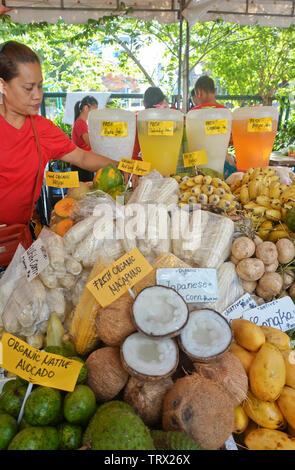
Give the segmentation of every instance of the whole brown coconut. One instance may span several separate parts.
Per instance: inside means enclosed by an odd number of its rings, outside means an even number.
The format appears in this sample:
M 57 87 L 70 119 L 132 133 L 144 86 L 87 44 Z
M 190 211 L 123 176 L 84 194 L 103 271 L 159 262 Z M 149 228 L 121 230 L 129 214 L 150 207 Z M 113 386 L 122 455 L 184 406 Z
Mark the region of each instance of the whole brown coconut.
M 111 400 L 123 389 L 127 382 L 129 375 L 123 367 L 120 358 L 120 352 L 119 348 L 106 346 L 96 350 L 89 355 L 85 363 L 88 371 L 87 384 L 93 391 L 96 397 L 97 401 L 102 402 Z
M 210 450 L 216 450 L 222 447 L 225 442 L 232 433 L 234 429 L 234 405 L 229 395 L 220 384 L 212 380 L 201 377 L 197 372 L 191 375 L 178 379 L 173 386 L 167 393 L 164 398 L 163 407 L 162 426 L 165 431 L 174 431 L 179 430 L 186 433 L 205 449 Z
M 246 399 L 248 388 L 248 378 L 243 365 L 239 358 L 230 352 L 226 352 L 209 363 L 201 363 L 195 362 L 194 365 L 196 370 L 199 375 L 220 383 L 229 394 L 235 407 L 242 403 Z
M 134 301 L 130 294 L 126 293 L 116 300 L 110 305 L 107 307 L 99 309 L 95 321 L 96 328 L 98 337 L 102 340 L 103 343 L 109 346 L 120 346 L 121 344 L 127 336 L 136 330 L 131 317 L 131 308 Z
M 131 405 L 147 426 L 154 426 L 161 423 L 163 401 L 166 393 L 173 385 L 173 380 L 170 378 L 166 378 L 162 380 L 154 382 L 147 382 L 139 380 L 134 377 L 130 377 L 128 382 L 124 390 L 124 401 Z

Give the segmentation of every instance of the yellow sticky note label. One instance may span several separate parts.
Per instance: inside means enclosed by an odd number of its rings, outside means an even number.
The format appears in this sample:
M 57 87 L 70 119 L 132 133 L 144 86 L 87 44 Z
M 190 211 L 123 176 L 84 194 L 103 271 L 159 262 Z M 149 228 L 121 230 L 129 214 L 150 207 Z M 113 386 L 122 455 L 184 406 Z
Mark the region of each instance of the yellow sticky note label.
M 134 160 L 134 166 L 133 173 L 140 176 L 143 176 L 149 173 L 150 171 L 151 163 L 146 161 Z
M 151 136 L 173 136 L 174 132 L 174 121 L 148 121 L 148 135 Z
M 207 153 L 206 150 L 199 150 L 201 151 L 197 151 L 185 153 L 184 152 L 183 157 L 184 167 L 188 167 L 200 165 L 208 163 Z
M 64 188 L 79 187 L 79 180 L 78 171 L 65 172 L 55 173 L 57 172 L 46 171 L 45 174 L 45 184 L 48 186 L 58 188 Z
M 133 286 L 154 269 L 152 267 L 137 248 L 134 248 L 124 255 L 100 273 L 93 279 L 87 283 L 87 287 L 102 307 L 105 307 L 109 305 L 125 293 Z
M 118 169 L 127 173 L 133 173 L 135 160 L 122 158 L 119 163 L 118 165 Z
M 113 121 L 102 121 L 101 124 L 101 135 L 105 137 L 126 137 L 127 135 L 127 122 Z
M 264 118 L 248 118 L 248 122 L 247 129 L 248 132 L 271 132 L 272 130 L 272 117 L 268 117 Z
M 206 135 L 223 134 L 228 132 L 228 119 L 220 119 L 216 120 L 206 120 L 205 123 L 205 133 Z
M 1 341 L 2 345 L 2 353 L 1 366 L 8 371 L 26 380 L 31 383 L 59 389 L 67 391 L 73 391 L 75 387 L 79 373 L 83 364 L 80 362 L 55 354 L 45 352 L 31 346 L 14 335 L 7 333 L 3 333 Z

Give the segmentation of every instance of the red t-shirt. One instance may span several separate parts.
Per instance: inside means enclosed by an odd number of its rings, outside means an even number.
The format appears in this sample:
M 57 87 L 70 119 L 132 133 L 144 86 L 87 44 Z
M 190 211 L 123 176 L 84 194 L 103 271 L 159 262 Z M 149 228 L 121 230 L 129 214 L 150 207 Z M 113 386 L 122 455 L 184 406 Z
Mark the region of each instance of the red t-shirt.
M 88 133 L 88 126 L 86 121 L 79 119 L 77 119 L 74 123 L 73 127 L 72 128 L 72 139 L 75 144 L 80 148 L 84 150 L 91 151 L 91 149 L 86 143 L 82 136 L 83 134 Z
M 196 106 L 192 107 L 189 111 L 197 109 L 208 108 L 226 108 L 227 110 L 227 107 L 220 103 L 213 104 L 207 103 L 203 103 L 203 104 Z
M 24 125 L 19 130 L 10 125 L 0 114 L 0 224 L 27 223 L 30 217 L 30 212 L 32 204 L 33 192 L 39 166 L 39 159 L 36 142 L 31 124 L 30 117 L 26 117 Z M 42 160 L 40 178 L 37 186 L 35 202 L 38 200 L 42 185 L 45 167 L 49 160 L 62 158 L 65 155 L 75 150 L 76 146 L 61 130 L 49 120 L 39 115 L 34 117 L 35 122 L 40 144 Z

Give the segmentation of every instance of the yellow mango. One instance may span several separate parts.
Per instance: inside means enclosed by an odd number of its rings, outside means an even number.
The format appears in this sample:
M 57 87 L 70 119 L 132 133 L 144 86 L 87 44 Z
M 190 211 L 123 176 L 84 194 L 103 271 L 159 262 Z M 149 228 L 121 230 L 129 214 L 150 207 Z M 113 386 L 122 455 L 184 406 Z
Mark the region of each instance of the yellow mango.
M 233 332 L 235 340 L 239 345 L 243 347 L 249 351 L 256 352 L 265 342 L 265 336 L 263 332 L 259 326 L 247 320 L 239 318 L 232 320 L 231 325 Z
M 249 378 L 250 388 L 253 394 L 258 398 L 265 401 L 275 401 L 279 396 L 285 384 L 286 376 L 285 360 L 280 350 L 272 344 L 265 342 L 258 351 L 250 367 L 249 374 Z
M 250 367 L 250 366 L 252 362 L 255 357 L 255 353 L 248 351 L 244 348 L 235 342 L 232 342 L 230 348 L 230 352 L 232 352 L 235 356 L 239 358 L 242 363 L 247 374 L 248 374 Z
M 286 386 L 285 386 L 281 392 L 279 397 L 277 401 L 279 407 L 288 424 L 290 424 L 294 429 L 295 425 L 295 391 L 292 387 Z
M 291 349 L 287 349 L 281 352 L 283 356 L 285 361 L 286 373 L 286 379 L 285 384 L 295 389 L 295 352 Z
M 277 347 L 278 349 L 283 350 L 288 349 L 289 347 L 290 342 L 290 338 L 287 334 L 280 330 L 279 329 L 267 326 L 261 326 L 261 330 L 262 329 L 266 339 L 266 342 L 270 343 Z
M 240 434 L 245 431 L 248 425 L 249 420 L 247 415 L 241 405 L 240 405 L 234 408 L 234 431 L 232 431 L 236 434 Z
M 295 438 L 282 431 L 274 430 L 263 428 L 253 429 L 246 437 L 245 440 L 245 444 L 249 450 L 295 450 Z
M 248 417 L 260 426 L 265 428 L 272 429 L 278 429 L 283 427 L 284 423 L 284 417 L 279 407 L 276 402 L 269 402 L 258 399 L 249 389 L 247 397 L 243 403 L 243 408 Z

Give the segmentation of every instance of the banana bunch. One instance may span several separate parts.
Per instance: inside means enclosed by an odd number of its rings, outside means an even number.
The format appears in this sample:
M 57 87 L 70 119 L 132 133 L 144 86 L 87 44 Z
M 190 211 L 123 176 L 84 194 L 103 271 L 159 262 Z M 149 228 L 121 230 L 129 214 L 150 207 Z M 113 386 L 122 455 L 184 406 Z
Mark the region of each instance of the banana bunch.
M 199 175 L 193 177 L 185 176 L 181 178 L 177 174 L 173 177 L 178 181 L 180 193 L 179 198 L 179 206 L 190 204 L 211 204 L 216 206 L 227 212 L 239 207 L 237 199 L 232 193 L 230 187 L 221 178 Z
M 241 204 L 244 216 L 251 218 L 253 222 L 259 224 L 258 234 L 263 240 L 274 241 L 287 236 L 290 232 L 285 222 L 288 210 L 295 205 L 295 187 L 294 180 L 292 185 L 281 184 L 279 178 L 274 169 L 268 168 L 250 168 L 244 175 L 242 180 L 234 183 L 230 187 L 232 192 Z

